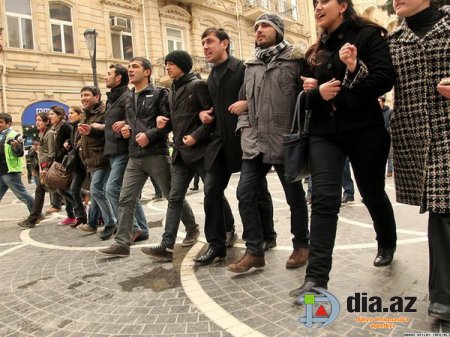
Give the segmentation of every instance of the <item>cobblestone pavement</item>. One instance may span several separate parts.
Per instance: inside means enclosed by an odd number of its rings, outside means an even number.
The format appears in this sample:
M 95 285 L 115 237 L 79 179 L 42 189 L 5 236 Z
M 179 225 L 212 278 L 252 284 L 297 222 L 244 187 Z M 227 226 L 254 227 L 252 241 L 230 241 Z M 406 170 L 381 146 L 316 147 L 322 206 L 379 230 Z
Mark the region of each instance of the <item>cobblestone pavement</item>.
M 295 306 L 287 293 L 301 284 L 305 273 L 305 267 L 295 270 L 285 270 L 285 263 L 292 249 L 289 228 L 289 210 L 276 174 L 270 173 L 268 179 L 274 204 L 278 246 L 267 253 L 265 268 L 240 275 L 229 273 L 224 266 L 242 255 L 244 246 L 241 240 L 228 253 L 226 260 L 207 267 L 194 265 L 191 259 L 206 248 L 204 238 L 193 247 L 175 246 L 174 263 L 154 263 L 135 248 L 160 243 L 167 201 L 150 201 L 152 190 L 151 184 L 145 186 L 143 199 L 147 201 L 145 210 L 151 229 L 150 240 L 134 247 L 129 258 L 108 258 L 95 253 L 96 248 L 109 245 L 111 241 L 100 241 L 98 235 L 84 234 L 78 230 L 56 225 L 65 215 L 63 211 L 48 217 L 35 228 L 23 231 L 15 224 L 27 214 L 26 207 L 9 192 L 0 203 L 0 336 L 177 336 L 181 337 L 258 336 L 402 336 L 406 332 L 450 332 L 450 327 L 427 317 L 427 280 L 428 274 L 426 224 L 427 216 L 418 214 L 418 208 L 394 204 L 398 227 L 399 244 L 393 265 L 376 269 L 372 264 L 376 249 L 375 237 L 368 213 L 357 195 L 355 203 L 342 207 L 339 223 L 329 290 L 340 301 L 340 312 L 336 321 L 325 327 L 308 328 L 298 320 L 306 315 L 304 307 Z M 410 313 L 360 313 L 347 311 L 347 297 L 363 292 L 371 305 L 375 300 L 372 296 L 380 296 L 385 307 L 392 296 L 416 296 L 417 300 L 413 307 L 418 311 Z M 243 234 L 235 196 L 238 176 L 233 176 L 227 194 L 235 215 L 237 232 Z M 188 199 L 200 224 L 204 222 L 202 191 L 189 194 Z M 393 181 L 391 177 L 387 181 L 387 193 L 394 200 Z M 369 319 L 386 324 L 378 329 L 373 326 Z M 179 240 L 185 236 L 180 225 Z M 325 310 L 332 311 L 330 305 L 325 305 Z M 386 322 L 395 319 L 401 322 Z

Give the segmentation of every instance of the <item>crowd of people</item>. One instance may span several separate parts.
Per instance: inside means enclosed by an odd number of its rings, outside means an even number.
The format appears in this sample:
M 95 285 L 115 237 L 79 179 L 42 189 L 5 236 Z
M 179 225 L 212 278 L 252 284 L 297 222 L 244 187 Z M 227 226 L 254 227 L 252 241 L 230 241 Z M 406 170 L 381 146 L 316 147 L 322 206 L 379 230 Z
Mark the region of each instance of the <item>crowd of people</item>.
M 224 258 L 237 239 L 232 211 L 224 192 L 233 173 L 241 171 L 236 193 L 246 249 L 242 257 L 226 266 L 230 272 L 239 273 L 265 266 L 265 252 L 277 245 L 273 219 L 273 206 L 266 175 L 273 167 L 281 182 L 290 210 L 290 230 L 292 234 L 292 252 L 286 262 L 286 268 L 297 268 L 307 265 L 305 278 L 300 287 L 289 293 L 296 299 L 319 288 L 327 288 L 341 203 L 354 201 L 352 186 L 342 196 L 343 178 L 348 181 L 350 162 L 361 195 L 372 219 L 378 248 L 372 263 L 376 267 L 387 266 L 393 262 L 397 240 L 394 211 L 385 189 L 386 163 L 390 159 L 387 176 L 394 175 L 398 202 L 420 206 L 420 212 L 429 212 L 430 292 L 429 315 L 450 321 L 450 271 L 447 260 L 450 244 L 450 121 L 450 70 L 449 65 L 450 7 L 436 7 L 428 0 L 394 0 L 394 10 L 405 20 L 389 36 L 384 28 L 357 14 L 351 0 L 318 0 L 315 4 L 315 16 L 321 31 L 318 41 L 304 55 L 284 39 L 284 20 L 275 14 L 263 14 L 254 22 L 256 56 L 245 63 L 230 55 L 230 40 L 227 32 L 219 28 L 207 28 L 201 37 L 205 58 L 213 67 L 206 83 L 192 71 L 193 61 L 186 51 L 176 50 L 165 56 L 166 72 L 173 81 L 170 90 L 151 85 L 152 65 L 145 57 L 135 57 L 129 61 L 128 69 L 121 65 L 111 65 L 105 78 L 108 94 L 104 103 L 98 87 L 86 86 L 81 89 L 81 109 L 70 107 L 68 123 L 63 108 L 52 107 L 49 113 L 36 114 L 36 125 L 40 133 L 34 172 L 38 178 L 45 175 L 53 161 L 60 162 L 74 148 L 78 156 L 70 189 L 52 191 L 64 199 L 67 217 L 62 223 L 90 233 L 97 233 L 100 216 L 105 226 L 99 237 L 104 241 L 114 236 L 113 244 L 96 252 L 110 256 L 129 256 L 131 242 L 147 240 L 149 232 L 140 199 L 144 184 L 149 177 L 155 181 L 168 202 L 164 231 L 159 245 L 142 248 L 142 252 L 155 260 L 172 261 L 180 220 L 187 230 L 181 246 L 191 246 L 197 242 L 201 230 L 185 197 L 193 177 L 198 175 L 204 184 L 205 235 L 209 248 L 194 260 L 202 265 Z M 20 180 L 22 148 L 8 114 L 0 114 L 0 199 L 9 187 L 28 207 L 30 214 L 19 226 L 32 228 L 41 220 L 46 188 L 37 178 L 35 199 L 28 195 Z M 312 112 L 309 128 L 309 147 L 311 221 L 308 225 L 307 201 L 301 182 L 288 183 L 285 178 L 283 136 L 290 128 L 299 91 L 305 91 L 305 103 Z M 91 205 L 87 214 L 81 196 L 82 183 L 87 178 L 90 182 Z M 395 86 L 394 112 L 384 106 L 384 95 Z M 172 131 L 174 150 L 170 157 L 167 139 Z

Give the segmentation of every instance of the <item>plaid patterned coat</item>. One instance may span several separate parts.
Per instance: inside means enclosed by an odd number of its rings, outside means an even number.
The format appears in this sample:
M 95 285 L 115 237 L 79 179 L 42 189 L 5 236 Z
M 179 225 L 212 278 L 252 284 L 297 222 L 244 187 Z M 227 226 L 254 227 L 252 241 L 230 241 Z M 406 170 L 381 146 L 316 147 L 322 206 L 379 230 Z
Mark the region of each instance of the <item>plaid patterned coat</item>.
M 423 39 L 419 39 L 408 27 L 404 21 L 389 37 L 388 42 L 396 75 L 394 108 L 391 123 L 391 127 L 394 152 L 395 178 L 397 202 L 420 206 L 420 212 L 450 213 L 450 100 L 439 94 L 436 87 L 442 78 L 450 76 L 450 6 L 444 6 L 440 10 L 446 14 Z

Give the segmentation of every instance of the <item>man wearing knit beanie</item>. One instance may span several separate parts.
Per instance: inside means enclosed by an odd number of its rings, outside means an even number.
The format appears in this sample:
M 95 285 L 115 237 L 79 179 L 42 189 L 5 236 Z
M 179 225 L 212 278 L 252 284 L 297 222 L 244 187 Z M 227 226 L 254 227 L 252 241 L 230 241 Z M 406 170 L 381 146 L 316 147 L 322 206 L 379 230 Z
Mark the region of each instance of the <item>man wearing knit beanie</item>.
M 182 70 L 184 74 L 188 74 L 191 70 L 193 65 L 193 62 L 191 57 L 186 51 L 180 50 L 176 50 L 171 52 L 165 57 L 165 62 L 167 65 L 167 62 L 172 62 L 176 65 Z
M 284 37 L 284 22 L 282 18 L 275 14 L 270 13 L 266 13 L 258 17 L 254 25 L 254 27 L 255 31 L 260 24 L 264 23 L 268 24 L 275 29 L 276 33 L 276 43 L 278 43 L 282 41 Z
M 203 125 L 198 116 L 201 111 L 210 109 L 212 105 L 209 94 L 207 84 L 190 71 L 192 67 L 192 59 L 188 53 L 184 51 L 177 50 L 170 53 L 165 57 L 165 67 L 168 75 L 173 81 L 168 98 L 170 110 L 170 118 L 163 116 L 157 116 L 157 127 L 162 130 L 170 126 L 173 133 L 174 150 L 172 155 L 171 182 L 171 188 L 169 193 L 165 227 L 161 242 L 158 246 L 141 248 L 143 253 L 159 261 L 172 261 L 174 247 L 185 200 L 185 196 L 191 180 L 196 173 L 205 181 L 204 155 L 213 129 L 213 125 Z M 197 226 L 186 232 L 185 238 L 181 244 L 183 247 L 195 244 L 200 233 Z
M 260 268 L 265 266 L 265 250 L 276 245 L 275 238 L 269 241 L 265 237 L 265 229 L 256 200 L 258 200 L 258 188 L 265 183 L 265 177 L 273 165 L 283 186 L 287 203 L 290 207 L 290 228 L 293 235 L 293 251 L 286 263 L 286 268 L 296 268 L 306 265 L 309 249 L 308 212 L 303 188 L 300 182 L 288 183 L 285 178 L 283 136 L 285 130 L 289 130 L 293 116 L 299 90 L 301 86 L 300 77 L 304 72 L 304 58 L 294 58 L 292 46 L 283 39 L 284 27 L 282 19 L 274 14 L 264 14 L 257 19 L 254 26 L 256 51 L 255 58 L 247 61 L 244 80 L 239 98 L 245 98 L 248 105 L 247 113 L 239 116 L 237 130 L 241 132 L 241 144 L 243 155 L 240 178 L 237 189 L 237 197 L 239 201 L 239 211 L 243 226 L 243 239 L 246 245 L 246 251 L 241 259 L 228 265 L 228 270 L 237 273 L 246 272 L 252 268 Z

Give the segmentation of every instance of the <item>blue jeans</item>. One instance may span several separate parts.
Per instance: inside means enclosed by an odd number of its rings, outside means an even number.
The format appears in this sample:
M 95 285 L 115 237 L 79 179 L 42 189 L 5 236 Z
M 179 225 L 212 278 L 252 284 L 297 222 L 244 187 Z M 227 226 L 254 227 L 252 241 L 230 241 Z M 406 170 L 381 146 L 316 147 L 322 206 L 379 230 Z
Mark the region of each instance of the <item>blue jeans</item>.
M 171 180 L 169 158 L 164 155 L 148 155 L 138 158 L 131 157 L 128 162 L 119 199 L 118 222 L 118 231 L 115 240 L 117 244 L 125 247 L 129 247 L 131 243 L 133 223 L 129 220 L 134 218 L 136 204 L 139 199 L 143 188 L 149 176 L 153 177 L 160 187 L 164 196 L 169 199 Z M 188 232 L 197 226 L 192 210 L 186 200 L 183 200 L 183 206 L 181 215 L 181 219 L 185 226 Z
M 273 164 L 263 163 L 262 154 L 255 158 L 250 160 L 243 160 L 242 165 L 240 178 L 237 190 L 237 197 L 239 201 L 239 210 L 244 229 L 243 236 L 247 249 L 251 255 L 258 256 L 264 256 L 264 251 L 262 245 L 266 235 L 265 228 L 258 205 L 258 199 L 260 198 L 261 188 L 264 184 L 266 176 Z M 308 247 L 309 236 L 308 223 L 308 213 L 306 204 L 305 195 L 301 182 L 287 183 L 284 177 L 284 165 L 280 164 L 275 164 L 274 166 L 284 190 L 287 202 L 290 207 L 290 222 L 291 232 L 294 236 L 293 240 L 293 249 Z
M 110 227 L 115 225 L 117 221 L 115 216 L 110 202 L 106 194 L 106 185 L 110 172 L 110 167 L 95 170 L 91 174 L 91 182 L 90 186 L 91 198 L 95 200 L 95 202 L 100 210 L 105 223 L 105 227 Z M 96 216 L 99 217 L 95 205 L 91 205 L 89 212 L 89 223 L 92 227 L 96 228 L 93 221 Z
M 31 212 L 33 205 L 34 200 L 32 196 L 27 192 L 24 186 L 22 181 L 20 171 L 15 173 L 9 173 L 0 175 L 0 201 L 1 201 L 6 192 L 9 188 L 15 195 L 15 196 L 25 204 L 30 212 Z
M 128 161 L 128 154 L 121 155 L 108 157 L 111 169 L 109 177 L 106 184 L 106 193 L 111 204 L 113 212 L 115 217 L 118 218 L 119 200 L 120 192 L 122 187 L 123 179 Z M 141 204 L 139 200 L 136 205 L 136 209 L 134 221 L 134 228 L 140 228 L 143 233 L 148 233 L 148 228 L 147 223 L 144 212 Z
M 345 163 L 344 170 L 342 178 L 342 186 L 344 190 L 343 195 L 346 196 L 350 197 L 354 197 L 354 185 L 353 181 L 351 177 L 350 164 L 349 157 L 347 157 Z

